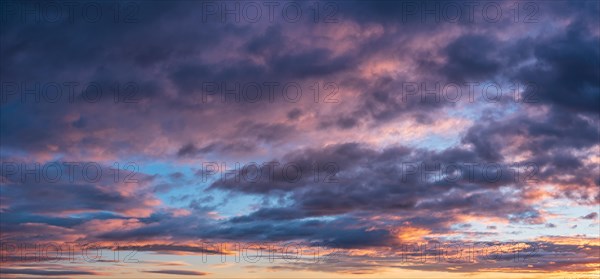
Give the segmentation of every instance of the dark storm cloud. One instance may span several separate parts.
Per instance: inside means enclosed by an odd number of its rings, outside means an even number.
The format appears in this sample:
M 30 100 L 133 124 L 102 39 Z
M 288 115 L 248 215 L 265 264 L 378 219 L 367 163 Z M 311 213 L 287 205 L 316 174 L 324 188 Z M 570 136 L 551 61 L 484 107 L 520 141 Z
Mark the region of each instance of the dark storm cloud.
M 562 110 L 554 109 L 540 116 L 519 115 L 507 119 L 483 121 L 470 128 L 463 140 L 464 143 L 472 144 L 479 156 L 491 160 L 498 160 L 502 158 L 502 150 L 509 147 L 502 143 L 507 139 L 513 137 L 528 137 L 527 143 L 516 147 L 522 152 L 531 151 L 538 156 L 545 156 L 549 150 L 558 150 L 568 148 L 579 149 L 588 148 L 597 143 L 598 130 L 596 120 L 586 118 L 576 114 L 570 114 Z M 562 160 L 575 160 L 569 155 L 561 153 L 554 163 L 560 165 Z M 545 162 L 545 160 L 533 160 L 536 161 Z
M 524 67 L 517 73 L 516 78 L 537 84 L 539 88 L 534 89 L 542 101 L 574 111 L 589 112 L 597 112 L 600 107 L 600 61 L 600 50 L 598 46 L 600 42 L 600 36 L 589 36 L 590 31 L 584 22 L 580 20 L 576 20 L 567 26 L 565 31 L 553 36 L 536 40 L 534 53 L 536 60 L 535 64 Z
M 183 2 L 171 3 L 154 2 L 141 4 L 138 23 L 111 22 L 112 17 L 104 15 L 102 22 L 77 24 L 65 22 L 21 24 L 10 20 L 2 25 L 2 68 L 11 70 L 2 72 L 3 85 L 13 83 L 18 85 L 17 93 L 36 87 L 42 88 L 50 82 L 62 85 L 62 97 L 58 103 L 49 103 L 43 99 L 36 104 L 32 95 L 23 103 L 20 94 L 12 95 L 4 102 L 5 94 L 13 94 L 12 90 L 3 88 L 2 121 L 2 141 L 12 148 L 33 151 L 48 151 L 44 147 L 51 143 L 58 146 L 63 153 L 78 148 L 94 149 L 111 144 L 116 152 L 135 149 L 136 142 L 124 138 L 123 132 L 135 128 L 140 135 L 147 126 L 139 117 L 158 117 L 164 110 L 188 108 L 187 100 L 174 100 L 166 96 L 168 73 L 180 67 L 170 65 L 180 65 L 192 55 L 196 55 L 219 43 L 222 38 L 236 33 L 243 27 L 204 24 L 195 28 L 182 28 L 194 22 L 200 6 L 197 2 L 193 8 L 184 7 Z M 65 142 L 63 135 L 70 133 L 97 131 L 109 127 L 115 127 L 120 134 L 109 141 L 89 134 L 78 142 Z M 113 101 L 115 82 L 121 85 L 120 93 L 125 94 L 123 86 L 129 82 L 135 85 L 135 103 L 116 107 Z M 99 102 L 90 103 L 83 100 L 80 92 L 92 82 L 101 85 L 103 95 Z M 221 77 L 234 78 L 243 62 L 237 62 L 235 67 L 225 67 L 221 72 Z M 73 102 L 67 97 L 69 89 L 63 86 L 65 82 L 77 82 Z M 104 117 L 108 114 L 129 121 L 116 121 L 97 115 L 101 110 Z M 153 106 L 153 114 L 141 106 L 140 101 Z M 79 115 L 79 119 L 65 123 L 67 115 Z M 179 86 L 186 86 L 185 75 L 180 78 Z M 168 17 L 187 18 L 181 21 L 170 21 Z M 107 3 L 101 5 L 106 12 L 111 6 Z M 154 32 L 160 28 L 167 32 Z M 163 73 L 156 76 L 156 70 Z M 211 65 L 206 62 L 198 65 Z
M 181 157 L 185 157 L 187 156 L 192 157 L 194 156 L 212 153 L 225 154 L 249 154 L 257 149 L 255 142 L 251 141 L 238 141 L 224 142 L 220 141 L 218 142 L 210 143 L 204 146 L 200 147 L 196 147 L 196 145 L 192 143 L 188 143 L 180 148 L 177 153 L 177 156 Z
M 425 70 L 431 73 L 432 68 L 438 70 L 439 76 L 430 76 L 425 79 L 453 82 L 479 82 L 501 78 L 530 84 L 525 95 L 532 96 L 531 103 L 547 103 L 580 111 L 593 111 L 600 107 L 600 60 L 598 47 L 600 38 L 596 35 L 588 36 L 597 24 L 597 18 L 591 11 L 598 11 L 599 7 L 589 2 L 583 2 L 576 5 L 568 5 L 564 2 L 535 2 L 543 12 L 543 18 L 554 16 L 572 20 L 566 27 L 560 26 L 549 35 L 543 34 L 523 34 L 512 40 L 501 39 L 495 35 L 496 28 L 514 26 L 515 22 L 483 23 L 464 28 L 470 31 L 470 27 L 487 28 L 490 32 L 467 31 L 450 41 L 438 51 L 446 59 L 442 62 L 432 60 L 426 56 L 419 58 Z M 366 115 L 377 121 L 387 121 L 410 112 L 418 118 L 414 111 L 447 107 L 448 101 L 437 104 L 432 101 L 415 103 L 400 102 L 401 79 L 395 82 L 390 78 L 381 80 L 374 86 L 377 90 L 367 89 L 363 95 L 364 103 L 352 116 L 340 116 L 337 122 L 340 128 L 347 128 L 355 125 L 353 119 L 362 118 Z M 371 12 L 380 15 L 401 15 L 406 4 L 401 2 L 376 1 L 371 3 L 352 3 L 365 9 L 359 14 L 364 17 Z M 564 13 L 565 8 L 573 13 L 580 10 L 585 11 L 580 16 L 574 17 L 572 13 Z M 336 121 L 323 123 L 323 127 L 331 127 Z M 447 23 L 443 22 L 435 26 L 447 27 Z M 420 31 L 425 32 L 428 28 L 422 27 Z M 536 62 L 523 64 L 526 60 Z M 413 55 L 420 57 L 417 51 Z M 494 158 L 490 152 L 489 158 Z M 409 32 L 416 32 L 412 28 Z
M 278 221 L 276 220 L 280 220 L 301 219 L 307 216 L 302 212 L 292 208 L 262 208 L 257 211 L 249 215 L 230 218 L 230 222 L 235 223 L 250 222 L 254 221 L 269 220 Z
M 398 31 L 385 25 L 383 30 L 386 35 L 357 41 L 353 49 L 334 55 L 334 46 L 291 49 L 298 44 L 288 32 L 291 26 L 276 23 L 265 28 L 253 28 L 247 25 L 204 22 L 196 28 L 181 28 L 197 22 L 201 5 L 185 6 L 179 3 L 171 5 L 159 2 L 140 6 L 140 24 L 117 24 L 106 22 L 99 24 L 19 24 L 10 21 L 3 29 L 3 67 L 12 70 L 3 72 L 3 81 L 37 80 L 65 81 L 72 80 L 98 80 L 107 87 L 113 81 L 135 81 L 140 88 L 137 97 L 141 100 L 153 99 L 151 111 L 139 105 L 129 106 L 125 111 L 101 107 L 131 121 L 119 122 L 110 119 L 105 123 L 91 110 L 83 110 L 73 105 L 33 106 L 12 103 L 5 106 L 2 125 L 12 133 L 3 133 L 3 140 L 12 147 L 28 150 L 43 149 L 39 139 L 46 139 L 64 149 L 76 143 L 63 143 L 59 139 L 65 132 L 88 131 L 117 125 L 119 131 L 136 130 L 143 134 L 143 118 L 159 119 L 163 112 L 198 110 L 188 115 L 198 117 L 202 110 L 190 100 L 199 100 L 203 81 L 278 81 L 303 80 L 314 75 L 321 78 L 346 74 L 344 81 L 355 79 L 361 83 L 359 90 L 363 92 L 351 113 L 340 113 L 317 124 L 322 128 L 356 129 L 372 120 L 376 123 L 394 120 L 408 113 L 423 123 L 430 121 L 432 116 L 422 111 L 447 107 L 448 103 L 401 101 L 401 78 L 378 77 L 374 80 L 356 79 L 350 71 L 377 53 L 407 53 L 420 58 L 428 56 L 399 44 L 420 33 L 438 35 L 432 27 Z M 596 48 L 598 37 L 585 37 L 593 17 L 587 13 L 563 32 L 555 31 L 560 35 L 537 38 L 526 37 L 502 42 L 492 33 L 470 32 L 471 28 L 495 28 L 510 26 L 506 22 L 465 25 L 468 31 L 441 44 L 438 52 L 446 57 L 446 62 L 430 61 L 424 64 L 439 70 L 443 79 L 485 79 L 500 75 L 538 84 L 543 91 L 540 95 L 542 99 L 565 106 L 583 106 L 587 111 L 598 104 L 597 70 L 598 52 Z M 366 3 L 357 1 L 345 4 L 339 3 L 341 16 L 354 20 L 383 21 L 393 18 L 400 25 L 406 2 L 375 1 Z M 245 42 L 232 47 L 240 56 L 214 61 L 205 57 L 216 53 L 225 40 Z M 563 10 L 598 9 L 594 4 L 567 5 L 559 3 L 542 6 L 553 13 Z M 120 152 L 137 149 L 135 144 L 122 144 L 128 140 L 119 138 L 111 145 Z M 104 144 L 97 138 L 90 136 L 78 144 L 85 148 L 95 148 Z M 190 125 L 173 126 L 168 124 L 179 120 L 173 119 L 160 127 L 169 133 L 190 129 Z M 515 73 L 515 64 L 537 57 L 537 65 L 524 67 Z M 79 119 L 67 124 L 62 120 L 67 113 L 82 114 Z M 165 92 L 173 85 L 178 89 L 179 99 L 168 97 Z M 24 112 L 36 110 L 47 116 L 43 121 Z M 257 111 L 259 107 L 241 107 L 239 115 Z M 55 68 L 64 60 L 80 57 L 65 67 Z M 453 24 L 442 22 L 434 25 L 444 30 Z M 168 21 L 169 16 L 180 17 L 182 21 Z M 244 52 L 264 60 L 248 59 Z M 419 15 L 408 21 L 420 23 Z M 427 79 L 441 78 L 427 75 Z M 51 124 L 52 129 L 41 129 Z M 428 66 L 424 72 L 432 72 Z M 110 97 L 102 100 L 112 102 Z
M 529 183 L 523 176 L 523 169 L 514 169 L 512 163 L 506 164 L 491 163 L 472 151 L 457 149 L 435 152 L 399 147 L 378 151 L 353 143 L 348 143 L 328 147 L 321 150 L 306 150 L 286 155 L 286 162 L 292 162 L 303 169 L 312 171 L 315 163 L 320 166 L 325 166 L 327 162 L 337 163 L 335 172 L 326 183 L 324 180 L 315 181 L 312 175 L 297 181 L 286 180 L 281 168 L 275 168 L 273 180 L 268 180 L 266 174 L 261 182 L 251 181 L 217 180 L 212 184 L 211 189 L 223 189 L 237 192 L 277 196 L 287 192 L 292 204 L 287 208 L 264 208 L 245 216 L 231 218 L 232 222 L 238 224 L 265 220 L 276 221 L 300 219 L 323 216 L 336 216 L 361 212 L 368 212 L 375 214 L 382 212 L 408 212 L 414 210 L 421 212 L 437 212 L 451 210 L 458 214 L 505 217 L 516 222 L 539 223 L 541 219 L 539 212 L 526 203 L 515 200 L 513 194 L 502 194 L 497 190 L 504 185 L 519 189 Z M 424 226 L 434 227 L 439 223 L 433 222 Z M 333 169 L 322 168 L 324 174 Z
M 56 184 L 45 187 L 26 185 L 7 185 L 5 195 L 12 198 L 10 201 L 11 209 L 15 211 L 27 211 L 36 213 L 53 212 L 59 212 L 73 210 L 109 210 L 120 211 L 137 208 L 138 204 L 128 203 L 130 199 L 114 191 L 91 185 L 86 186 L 62 184 Z M 45 204 L 38 201 L 42 198 L 50 199 L 53 201 Z M 27 195 L 28 200 L 20 200 L 15 197 Z
M 160 202 L 149 191 L 148 187 L 154 178 L 140 173 L 134 173 L 135 182 L 123 180 L 124 174 L 120 175 L 119 181 L 115 182 L 115 176 L 110 167 L 97 165 L 103 169 L 101 173 L 92 168 L 82 171 L 83 163 L 70 162 L 73 169 L 68 171 L 64 165 L 60 172 L 56 171 L 56 163 L 41 164 L 36 170 L 32 163 L 12 162 L 3 159 L 2 172 L 2 223 L 3 233 L 7 233 L 4 237 L 25 240 L 60 239 L 81 230 L 79 227 L 92 220 L 126 220 L 130 216 L 142 216 L 150 214 L 154 210 L 153 206 Z M 18 164 L 19 172 L 13 173 L 12 164 Z M 46 232 L 42 235 L 38 234 L 41 228 Z
M 280 73 L 286 76 L 301 78 L 312 77 L 317 76 L 321 78 L 325 78 L 329 75 L 345 69 L 351 69 L 353 62 L 353 60 L 357 58 L 352 56 L 342 57 L 334 57 L 330 51 L 326 49 L 315 49 L 297 54 L 288 54 L 276 57 L 269 62 L 272 67 L 272 71 L 276 73 Z
M 581 219 L 585 219 L 592 220 L 597 218 L 598 217 L 598 213 L 594 212 L 591 213 L 581 217 Z
M 468 35 L 460 37 L 456 40 L 448 45 L 445 50 L 448 59 L 442 69 L 443 73 L 452 80 L 463 81 L 468 79 L 473 80 L 479 80 L 493 76 L 501 67 L 501 63 L 498 59 L 498 54 L 494 52 L 498 42 L 489 36 L 477 35 Z
M 530 161 L 537 163 L 537 178 L 548 182 L 572 186 L 571 191 L 577 192 L 591 190 L 596 184 L 597 178 L 594 174 L 598 171 L 597 166 L 583 163 L 582 158 L 575 156 L 572 152 L 578 150 L 587 150 L 598 144 L 598 120 L 580 115 L 568 113 L 562 109 L 554 108 L 543 115 L 535 117 L 528 115 L 519 115 L 499 121 L 491 120 L 482 122 L 470 128 L 463 140 L 464 143 L 471 144 L 480 156 L 487 159 L 499 159 L 504 157 L 503 152 L 507 155 L 522 154 L 531 154 Z M 512 153 L 508 153 L 509 147 L 504 145 L 505 141 L 519 138 L 527 138 L 526 142 L 514 147 Z M 590 197 L 582 192 L 581 200 L 598 200 L 598 197 Z M 565 195 L 570 195 L 569 190 Z
M 391 231 L 384 229 L 370 229 L 362 224 L 357 226 L 357 219 L 347 218 L 341 218 L 331 221 L 305 220 L 280 220 L 277 222 L 259 221 L 249 222 L 235 222 L 228 224 L 221 224 L 219 228 L 211 230 L 204 235 L 208 237 L 232 240 L 269 241 L 289 241 L 302 239 L 311 242 L 311 245 L 319 245 L 338 248 L 356 248 L 376 246 L 384 246 L 394 242 L 394 237 Z M 351 223 L 355 225 L 350 227 Z
M 67 228 L 72 228 L 82 224 L 89 220 L 97 220 L 118 219 L 125 218 L 120 215 L 112 213 L 101 213 L 82 214 L 83 217 L 79 218 L 65 217 L 55 217 L 42 215 L 46 212 L 37 213 L 39 212 L 30 213 L 24 212 L 7 212 L 3 213 L 2 220 L 5 226 L 3 229 L 9 230 L 15 229 L 21 230 L 16 225 L 26 222 L 46 224 L 53 226 Z M 11 226 L 15 225 L 15 227 Z
M 118 153 L 135 152 L 152 139 L 144 136 L 148 129 L 156 128 L 168 134 L 198 130 L 215 124 L 215 113 L 209 119 L 203 115 L 209 111 L 218 112 L 235 107 L 240 111 L 231 111 L 231 118 L 235 119 L 242 115 L 266 111 L 263 106 L 244 107 L 244 100 L 239 104 L 200 104 L 203 82 L 299 82 L 309 77 L 331 75 L 352 68 L 359 57 L 347 54 L 336 57 L 328 47 L 310 48 L 288 51 L 288 47 L 298 43 L 285 34 L 294 26 L 274 24 L 266 28 L 241 24 L 223 24 L 219 22 L 200 22 L 202 3 L 170 3 L 140 3 L 139 21 L 133 23 L 111 22 L 112 18 L 107 16 L 99 23 L 74 24 L 65 22 L 20 24 L 15 17 L 2 25 L 2 68 L 11 70 L 2 72 L 2 82 L 16 83 L 18 93 L 39 83 L 41 88 L 48 83 L 78 82 L 72 102 L 65 101 L 68 88 L 63 87 L 63 97 L 59 103 L 33 103 L 31 95 L 24 104 L 19 94 L 9 96 L 8 101 L 2 104 L 2 142 L 16 151 L 48 152 L 48 143 L 58 147 L 58 152 L 67 153 L 83 149 L 94 150 L 103 149 Z M 135 102 L 128 104 L 114 104 L 114 84 L 119 83 L 121 87 L 130 82 L 135 85 Z M 99 102 L 89 103 L 84 100 L 80 91 L 92 81 L 101 85 L 103 96 Z M 223 44 L 230 46 L 229 41 L 239 42 L 230 50 L 240 55 L 226 59 L 213 60 L 225 51 Z M 231 150 L 239 142 L 220 143 L 221 148 L 207 148 L 217 152 Z M 99 137 L 89 131 L 114 130 L 113 137 Z M 86 133 L 85 138 L 66 140 L 64 136 L 80 133 Z M 266 141 L 276 140 L 273 136 L 264 133 L 257 136 Z M 249 59 L 246 53 L 264 59 L 266 63 L 259 63 L 254 59 Z M 3 95 L 13 93 L 11 89 L 3 88 Z M 192 140 L 182 136 L 182 146 Z M 65 121 L 74 114 L 75 120 Z M 265 121 L 266 126 L 278 126 Z M 21 81 L 28 81 L 22 88 Z M 204 121 L 189 120 L 199 118 Z

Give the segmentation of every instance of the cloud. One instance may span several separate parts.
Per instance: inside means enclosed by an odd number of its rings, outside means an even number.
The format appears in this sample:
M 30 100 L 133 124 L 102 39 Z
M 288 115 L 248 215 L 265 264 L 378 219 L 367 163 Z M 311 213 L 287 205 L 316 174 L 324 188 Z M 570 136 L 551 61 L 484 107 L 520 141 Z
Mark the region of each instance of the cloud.
M 597 212 L 593 212 L 591 213 L 580 217 L 581 219 L 585 219 L 592 220 L 597 218 L 598 217 L 598 213 Z
M 44 269 L 22 268 L 4 268 L 4 267 L 0 269 L 0 273 L 5 274 L 31 275 L 40 276 L 70 276 L 93 275 L 103 275 L 103 273 L 99 273 L 94 271 L 88 271 L 80 269 L 65 269 L 61 270 L 55 269 L 50 269 L 42 270 Z
M 221 254 L 198 244 L 202 241 L 251 242 L 300 242 L 309 247 L 338 248 L 338 262 L 326 261 L 327 265 L 285 264 L 270 267 L 274 270 L 314 270 L 352 274 L 369 274 L 392 270 L 467 272 L 512 272 L 593 271 L 599 247 L 567 236 L 543 237 L 557 232 L 556 213 L 570 220 L 597 220 L 597 212 L 586 213 L 600 204 L 598 153 L 600 87 L 598 15 L 600 7 L 595 1 L 559 1 L 533 2 L 541 9 L 536 22 L 523 22 L 524 13 L 511 17 L 512 1 L 499 1 L 505 16 L 495 23 L 476 14 L 475 23 L 464 17 L 457 21 L 423 19 L 421 11 L 408 13 L 408 1 L 317 2 L 322 6 L 334 3 L 336 22 L 314 22 L 311 3 L 298 3 L 305 11 L 303 21 L 294 23 L 279 18 L 272 22 L 222 22 L 217 14 L 207 22 L 201 21 L 204 1 L 150 2 L 139 3 L 139 23 L 121 24 L 106 15 L 100 23 L 72 24 L 68 22 L 20 22 L 20 18 L 9 16 L 0 27 L 1 81 L 0 132 L 2 240 L 30 242 L 51 241 L 128 242 L 127 248 L 169 255 Z M 469 266 L 454 262 L 397 265 L 402 244 L 476 240 L 492 245 L 492 239 L 511 247 L 505 239 L 523 238 L 540 244 L 532 265 L 510 265 L 511 251 L 496 252 L 497 262 L 475 257 Z M 40 161 L 42 170 L 54 161 L 99 162 L 105 175 L 94 183 L 77 174 L 72 181 L 66 176 L 52 183 L 21 180 L 21 174 L 7 174 L 7 163 L 27 164 Z M 453 102 L 406 94 L 406 83 L 421 85 L 447 84 L 453 82 L 501 83 L 504 96 L 496 102 L 481 101 L 481 87 L 475 92 L 478 100 Z M 227 177 L 242 177 L 241 181 L 220 178 L 219 172 L 204 181 L 202 165 L 207 162 L 226 162 L 229 170 L 237 163 L 262 162 L 272 164 L 259 170 L 260 179 L 253 182 L 243 170 L 230 171 Z M 61 268 L 10 266 L 2 274 L 64 276 L 95 275 L 95 271 Z M 140 166 L 136 184 L 113 180 L 114 164 L 134 161 Z M 256 103 L 241 94 L 247 84 L 262 85 L 262 95 Z M 141 270 L 140 272 L 173 275 L 208 275 L 198 270 Z M 302 87 L 301 99 L 290 101 L 282 93 L 285 83 Z M 63 96 L 56 102 L 49 102 L 43 91 L 58 84 Z M 93 84 L 103 89 L 101 99 L 91 102 L 84 89 Z M 570 226 L 569 232 L 590 234 L 595 227 Z M 461 1 L 441 1 L 434 5 L 467 4 Z M 511 84 L 530 85 L 519 88 L 516 100 Z M 265 83 L 279 84 L 270 93 Z M 134 102 L 123 102 L 133 91 Z M 108 12 L 110 4 L 97 3 Z M 323 102 L 332 96 L 337 102 Z M 566 205 L 572 212 L 560 211 Z
M 149 270 L 143 272 L 150 273 L 162 274 L 175 275 L 183 275 L 196 276 L 200 276 L 209 275 L 209 273 L 197 271 L 187 270 Z

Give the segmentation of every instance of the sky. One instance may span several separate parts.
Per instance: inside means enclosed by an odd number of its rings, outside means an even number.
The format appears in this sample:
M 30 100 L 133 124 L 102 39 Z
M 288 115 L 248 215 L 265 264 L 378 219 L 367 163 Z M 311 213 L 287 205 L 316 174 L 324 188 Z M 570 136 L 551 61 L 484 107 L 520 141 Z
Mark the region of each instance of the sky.
M 599 278 L 600 266 L 600 1 L 353 1 L 66 1 L 0 0 L 0 277 L 5 278 L 581 278 Z

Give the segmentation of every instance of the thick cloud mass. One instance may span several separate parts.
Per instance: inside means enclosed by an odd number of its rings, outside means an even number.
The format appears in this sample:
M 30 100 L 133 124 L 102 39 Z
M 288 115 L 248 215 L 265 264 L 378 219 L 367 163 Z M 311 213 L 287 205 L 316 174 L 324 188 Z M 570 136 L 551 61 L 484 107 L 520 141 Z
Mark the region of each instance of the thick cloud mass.
M 111 13 L 114 3 L 92 2 L 105 12 L 97 22 L 81 15 L 81 8 L 91 1 L 77 2 L 74 15 L 47 20 L 51 13 L 20 13 L 48 5 L 37 1 L 3 1 L 0 30 L 0 160 L 1 241 L 6 242 L 97 242 L 108 247 L 116 242 L 126 243 L 127 248 L 163 255 L 231 255 L 234 251 L 218 251 L 201 246 L 200 242 L 249 243 L 302 243 L 310 249 L 316 247 L 336 250 L 336 260 L 319 266 L 300 261 L 265 267 L 251 265 L 248 269 L 301 272 L 320 271 L 362 275 L 402 270 L 458 272 L 590 272 L 598 269 L 598 218 L 600 202 L 600 4 L 596 1 L 494 1 L 481 1 L 471 10 L 470 1 L 390 1 L 296 2 L 304 16 L 296 22 L 282 15 L 280 5 L 271 21 L 265 11 L 259 22 L 216 13 L 206 16 L 208 6 L 218 9 L 247 2 L 227 1 L 147 1 L 123 3 L 121 18 Z M 494 254 L 493 260 L 485 256 L 471 257 L 471 264 L 445 263 L 398 264 L 418 254 L 404 250 L 410 244 L 469 243 L 512 247 Z M 0 269 L 1 274 L 10 276 L 131 276 L 82 267 L 14 262 Z M 137 275 L 231 276 L 218 270 L 195 270 L 154 265 L 135 270 Z M 514 251 L 534 253 L 511 242 L 536 243 L 534 264 L 516 266 L 509 263 Z M 96 163 L 102 171 L 97 180 L 80 167 L 72 173 L 63 163 Z M 464 16 L 451 21 L 438 9 L 450 5 L 459 6 Z M 503 15 L 497 20 L 491 20 L 483 7 L 501 8 Z M 61 176 L 54 180 L 51 165 L 62 164 Z M 437 15 L 422 12 L 437 7 Z M 430 249 L 420 255 L 439 255 Z M 322 10 L 315 19 L 315 4 Z

